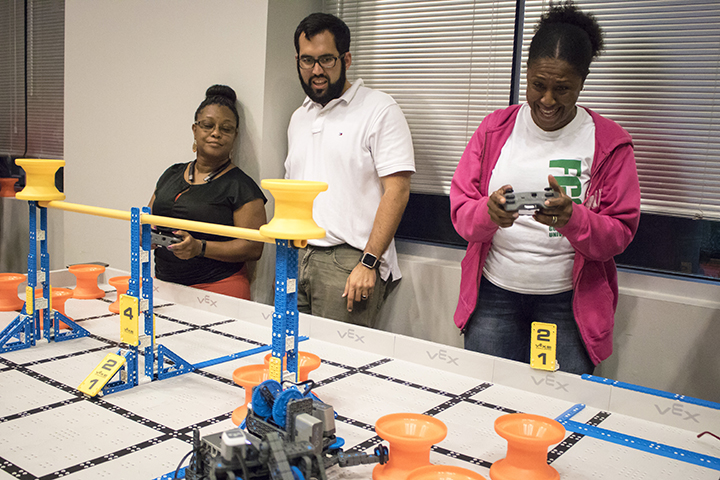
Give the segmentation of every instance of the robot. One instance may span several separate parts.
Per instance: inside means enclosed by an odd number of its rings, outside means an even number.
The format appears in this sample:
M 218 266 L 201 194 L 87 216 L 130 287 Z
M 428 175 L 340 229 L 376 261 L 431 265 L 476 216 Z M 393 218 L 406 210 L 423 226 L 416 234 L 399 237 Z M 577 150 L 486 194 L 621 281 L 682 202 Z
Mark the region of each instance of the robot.
M 223 480 L 227 479 L 260 480 L 327 480 L 326 469 L 334 465 L 345 467 L 375 463 L 385 464 L 388 459 L 388 448 L 382 444 L 376 447 L 373 454 L 359 453 L 346 453 L 342 451 L 343 440 L 335 435 L 335 412 L 331 406 L 322 402 L 311 393 L 312 381 L 290 386 L 284 390 L 278 381 L 267 380 L 253 389 L 252 402 L 248 407 L 246 419 L 239 428 L 205 436 L 201 440 L 196 429 L 194 433 L 192 458 L 189 465 L 185 470 L 185 478 L 191 480 Z

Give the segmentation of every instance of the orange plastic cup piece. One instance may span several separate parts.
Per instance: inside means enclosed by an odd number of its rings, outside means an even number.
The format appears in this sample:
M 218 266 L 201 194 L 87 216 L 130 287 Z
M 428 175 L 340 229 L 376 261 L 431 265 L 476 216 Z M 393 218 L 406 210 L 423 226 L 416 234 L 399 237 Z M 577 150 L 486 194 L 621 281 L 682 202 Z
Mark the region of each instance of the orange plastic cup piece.
M 245 392 L 245 403 L 241 406 L 235 409 L 232 414 L 232 420 L 235 425 L 240 425 L 246 416 L 247 410 L 247 404 L 250 403 L 252 396 L 252 388 L 258 385 L 269 378 L 269 373 L 266 365 L 256 364 L 241 366 L 233 371 L 233 381 L 244 388 Z
M 117 296 L 116 300 L 109 305 L 109 311 L 113 313 L 119 313 L 119 303 L 121 295 L 126 294 L 129 287 L 129 282 L 132 276 L 118 276 L 118 277 L 109 278 L 108 282 L 111 286 L 115 287 L 117 291 Z
M 83 299 L 94 299 L 103 298 L 105 294 L 103 290 L 99 288 L 97 284 L 99 275 L 105 271 L 105 267 L 101 265 L 96 265 L 89 264 L 85 265 L 71 265 L 68 270 L 76 277 L 76 286 L 74 290 L 74 298 Z
M 409 413 L 397 413 L 384 416 L 377 420 L 375 428 L 378 435 L 390 443 L 388 461 L 385 465 L 376 465 L 373 470 L 372 480 L 405 480 L 413 470 L 430 465 L 429 457 L 431 446 L 447 437 L 447 426 L 441 421 L 429 415 Z
M 0 276 L 0 311 L 12 311 L 19 310 L 24 306 L 24 301 L 18 297 L 18 286 L 26 280 L 26 275 L 13 273 L 2 273 Z
M 0 197 L 15 197 L 16 193 L 14 187 L 17 182 L 18 182 L 19 178 L 0 178 Z
M 506 458 L 497 461 L 491 466 L 490 473 L 491 480 L 513 480 L 517 479 L 530 480 L 557 480 L 561 477 L 554 468 L 547 464 L 547 455 L 548 447 L 563 440 L 565 433 L 565 429 L 559 422 L 542 416 L 527 414 L 508 414 L 497 418 L 494 425 L 496 432 L 508 441 L 508 448 Z
M 298 351 L 298 376 L 299 382 L 308 381 L 309 373 L 319 367 L 321 363 L 320 357 L 314 354 L 308 352 Z M 269 364 L 269 361 L 272 354 L 267 354 L 264 358 L 266 369 Z M 286 365 L 286 355 L 283 360 L 283 364 Z
M 68 299 L 73 298 L 74 294 L 73 289 L 61 288 L 51 288 L 52 295 L 51 304 L 52 308 L 71 320 L 74 320 L 65 314 L 65 304 Z M 39 298 L 43 296 L 43 290 L 40 288 L 35 288 L 35 297 Z M 69 326 L 65 322 L 60 322 L 58 326 L 62 329 L 69 329 Z M 40 317 L 40 326 L 43 327 L 43 314 L 41 310 Z
M 436 465 L 430 465 L 413 470 L 408 476 L 406 480 L 486 480 L 486 478 L 475 472 L 458 466 Z

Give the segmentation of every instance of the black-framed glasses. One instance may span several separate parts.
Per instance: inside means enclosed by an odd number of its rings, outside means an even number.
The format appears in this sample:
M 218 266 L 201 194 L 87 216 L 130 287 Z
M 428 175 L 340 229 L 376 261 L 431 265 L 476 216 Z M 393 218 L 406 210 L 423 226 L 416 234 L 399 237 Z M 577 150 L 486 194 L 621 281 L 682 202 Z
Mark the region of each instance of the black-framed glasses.
M 298 64 L 301 69 L 309 70 L 314 68 L 315 64 L 318 62 L 323 69 L 329 69 L 334 67 L 338 59 L 344 56 L 344 54 L 337 56 L 326 54 L 316 58 L 309 56 L 302 56 L 298 58 Z
M 201 130 L 208 133 L 214 131 L 216 127 L 215 123 L 204 121 L 200 121 L 195 123 Z M 229 136 L 236 132 L 236 127 L 232 125 L 228 124 L 223 124 L 218 127 L 219 131 L 222 135 Z

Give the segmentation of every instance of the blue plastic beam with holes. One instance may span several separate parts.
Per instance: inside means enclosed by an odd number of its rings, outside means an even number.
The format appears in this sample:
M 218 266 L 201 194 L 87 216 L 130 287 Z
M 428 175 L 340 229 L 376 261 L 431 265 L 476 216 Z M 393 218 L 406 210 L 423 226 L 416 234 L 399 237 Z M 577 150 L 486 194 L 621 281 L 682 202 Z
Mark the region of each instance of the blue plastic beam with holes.
M 636 437 L 570 420 L 576 414 L 586 406 L 579 403 L 555 419 L 569 431 L 630 448 L 688 463 L 697 465 L 716 470 L 720 470 L 720 458 L 709 456 Z

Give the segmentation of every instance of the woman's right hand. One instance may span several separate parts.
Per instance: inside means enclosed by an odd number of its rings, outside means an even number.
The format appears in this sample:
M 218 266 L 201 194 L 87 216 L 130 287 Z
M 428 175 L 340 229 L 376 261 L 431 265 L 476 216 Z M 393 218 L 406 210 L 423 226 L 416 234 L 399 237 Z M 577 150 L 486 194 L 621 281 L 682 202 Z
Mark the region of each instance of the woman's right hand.
M 493 222 L 501 228 L 506 228 L 512 226 L 514 222 L 519 216 L 518 212 L 507 212 L 503 207 L 506 201 L 504 197 L 505 192 L 512 190 L 511 185 L 504 185 L 504 186 L 492 193 L 488 199 L 488 212 Z
M 202 246 L 201 241 L 196 239 L 186 231 L 178 230 L 172 231 L 172 233 L 181 237 L 183 241 L 168 246 L 167 248 L 178 258 L 183 260 L 187 260 L 196 256 L 200 253 Z

